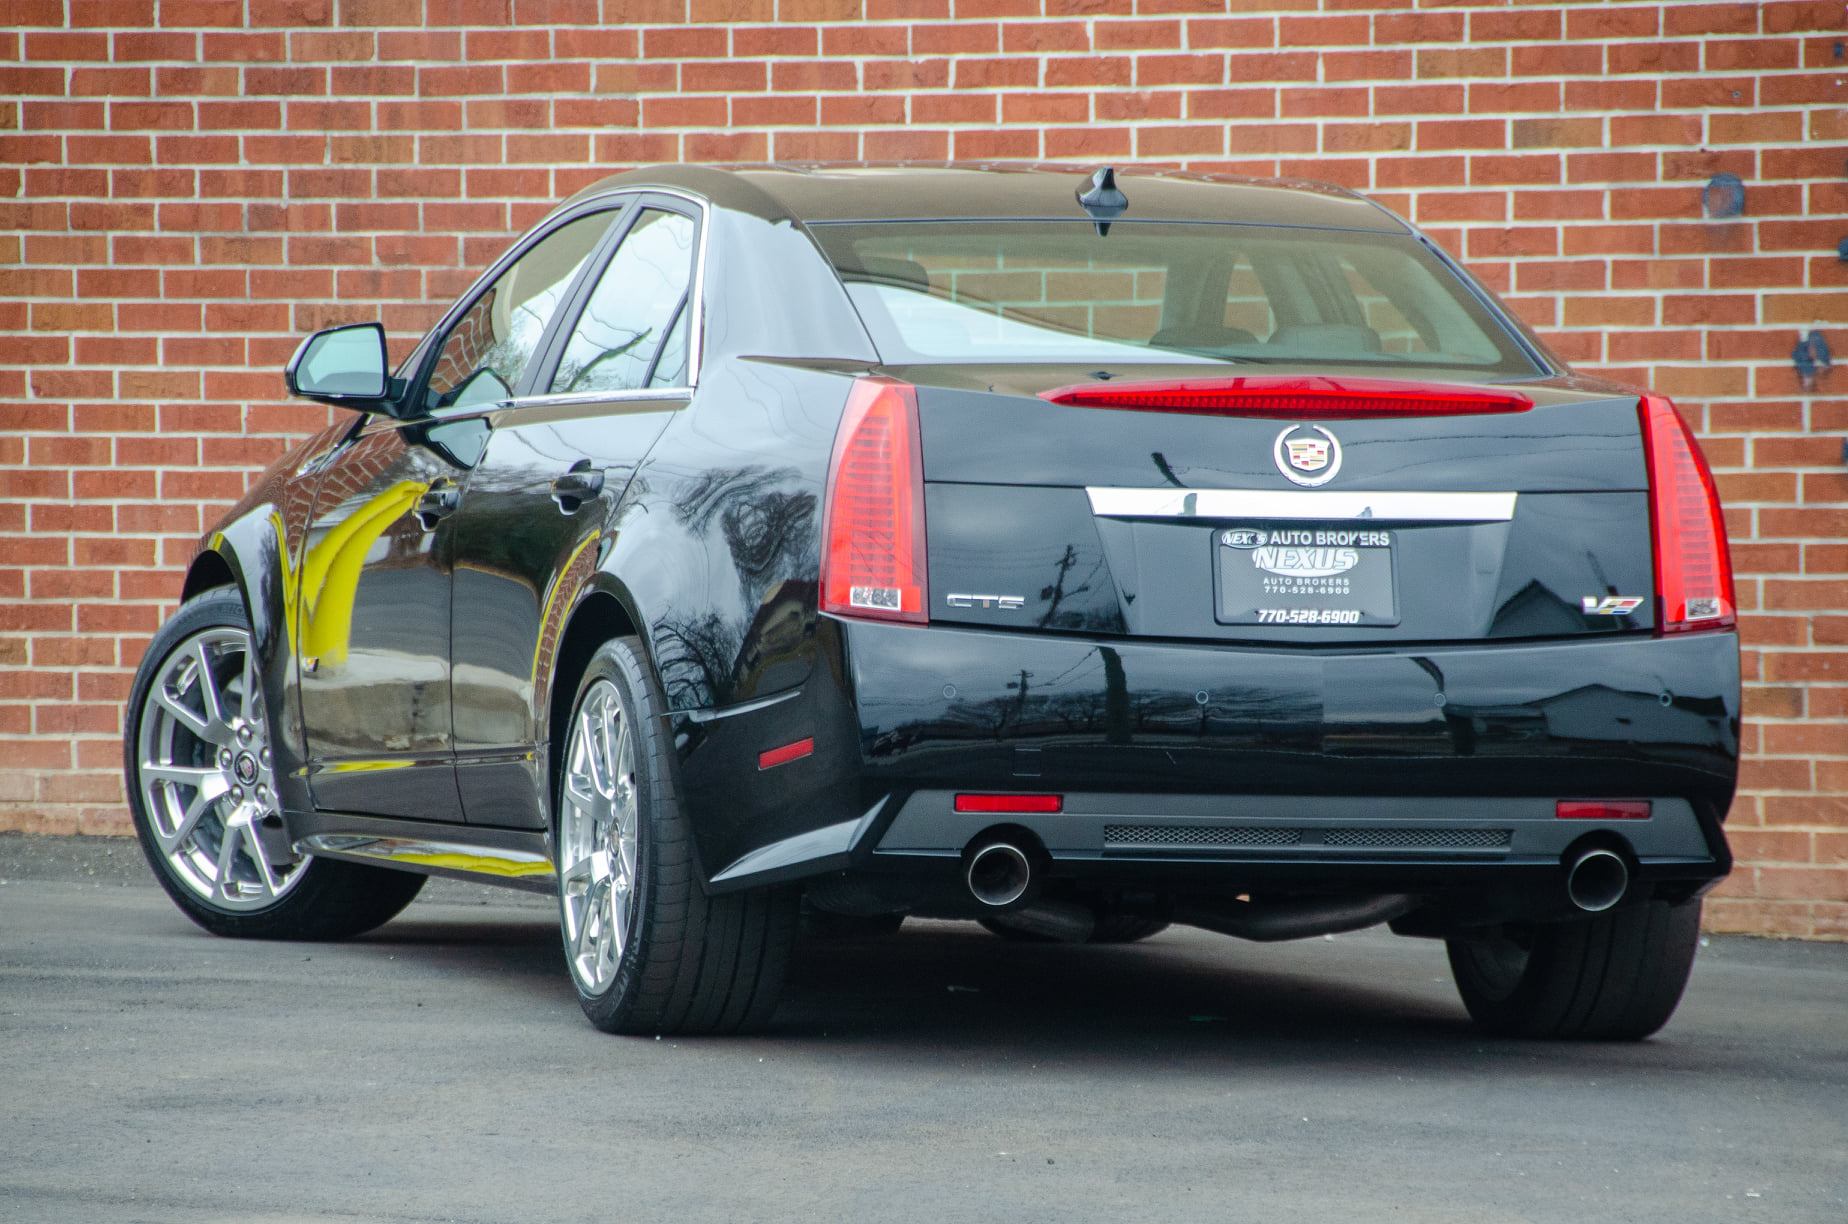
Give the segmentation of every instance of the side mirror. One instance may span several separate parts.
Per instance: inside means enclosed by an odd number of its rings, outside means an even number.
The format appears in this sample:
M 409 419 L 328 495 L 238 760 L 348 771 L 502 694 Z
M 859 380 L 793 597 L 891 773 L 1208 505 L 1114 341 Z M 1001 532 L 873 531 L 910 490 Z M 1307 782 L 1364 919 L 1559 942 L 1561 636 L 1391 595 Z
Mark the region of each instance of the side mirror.
M 378 322 L 331 327 L 314 333 L 301 344 L 285 368 L 285 380 L 290 394 L 369 412 L 393 415 L 385 331 Z

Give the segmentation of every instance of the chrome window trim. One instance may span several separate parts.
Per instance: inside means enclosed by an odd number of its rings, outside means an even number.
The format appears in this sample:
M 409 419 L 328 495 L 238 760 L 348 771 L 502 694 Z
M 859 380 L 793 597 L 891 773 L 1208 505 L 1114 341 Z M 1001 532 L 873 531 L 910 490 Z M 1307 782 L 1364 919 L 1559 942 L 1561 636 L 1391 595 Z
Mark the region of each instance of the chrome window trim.
M 1513 519 L 1517 500 L 1515 492 L 1468 492 L 1185 489 L 1173 487 L 1139 488 L 1087 486 L 1085 490 L 1095 516 L 1111 518 L 1329 520 L 1365 520 L 1385 522 L 1505 522 Z
M 711 204 L 703 198 L 680 189 L 637 185 L 596 193 L 576 202 L 575 208 L 613 197 L 634 196 L 640 206 L 646 207 L 645 196 L 654 195 L 675 199 L 691 205 L 698 210 L 699 240 L 688 303 L 695 313 L 689 327 L 687 377 L 685 384 L 647 389 L 652 391 L 679 390 L 690 392 L 697 387 L 704 352 L 705 286 L 711 228 L 710 222 Z M 547 395 L 526 398 L 521 403 L 554 402 L 571 402 Z M 601 392 L 594 398 L 634 398 Z
M 650 389 L 656 391 L 683 391 L 689 394 L 697 387 L 700 365 L 704 353 L 705 289 L 709 242 L 711 206 L 707 200 L 677 188 L 627 186 L 598 192 L 560 207 L 524 232 L 461 293 L 418 346 L 439 333 L 446 334 L 474 303 L 482 290 L 552 230 L 604 208 L 598 207 L 614 200 L 617 211 L 649 194 L 672 198 L 693 206 L 698 212 L 699 240 L 688 303 L 697 307 L 690 325 L 688 343 L 688 378 L 686 384 Z M 572 402 L 548 396 L 519 397 L 484 407 L 491 411 L 535 403 Z M 412 376 L 421 385 L 426 367 L 435 357 L 434 352 L 426 352 Z M 393 424 L 414 423 L 432 418 L 425 416 Z M 601 393 L 595 398 L 622 398 Z
M 691 386 L 677 385 L 645 388 L 602 391 L 558 393 L 522 397 L 500 406 L 516 409 L 539 406 L 602 402 L 689 399 L 692 393 Z

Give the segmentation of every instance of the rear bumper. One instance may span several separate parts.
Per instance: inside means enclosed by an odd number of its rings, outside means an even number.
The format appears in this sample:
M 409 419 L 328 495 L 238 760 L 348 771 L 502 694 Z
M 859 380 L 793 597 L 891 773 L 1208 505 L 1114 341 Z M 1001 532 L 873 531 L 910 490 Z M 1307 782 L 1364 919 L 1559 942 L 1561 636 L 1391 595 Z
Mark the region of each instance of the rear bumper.
M 1001 822 L 1024 828 L 1044 847 L 1054 873 L 1126 886 L 1137 883 L 1238 887 L 1274 880 L 1307 887 L 1474 887 L 1557 872 L 1561 856 L 1589 835 L 1615 836 L 1631 851 L 1640 877 L 1700 887 L 1731 867 L 1721 825 L 1736 783 L 1740 705 L 1737 639 L 1732 633 L 1382 650 L 1262 649 L 823 620 L 823 649 L 838 665 L 816 669 L 805 689 L 765 708 L 705 722 L 685 758 L 693 802 L 727 809 L 709 822 L 694 812 L 703 855 L 717 889 L 842 871 L 941 877 L 972 839 Z M 958 791 L 1056 792 L 1066 797 L 1060 814 L 1000 817 L 954 813 L 951 798 Z M 1651 800 L 1650 820 L 1600 823 L 1554 819 L 1553 802 L 1572 797 Z M 816 737 L 815 756 L 771 771 L 745 770 L 757 750 L 804 734 Z

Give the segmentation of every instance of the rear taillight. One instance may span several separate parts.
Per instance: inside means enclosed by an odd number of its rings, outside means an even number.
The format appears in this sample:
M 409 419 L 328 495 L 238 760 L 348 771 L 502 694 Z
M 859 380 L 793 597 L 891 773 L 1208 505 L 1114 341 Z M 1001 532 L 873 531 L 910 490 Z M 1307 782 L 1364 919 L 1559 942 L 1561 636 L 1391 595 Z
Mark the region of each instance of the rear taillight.
M 1655 563 L 1658 633 L 1671 633 L 1730 627 L 1737 623 L 1734 585 L 1725 528 L 1715 482 L 1691 430 L 1667 397 L 1643 396 L 1638 405 L 1649 473 L 1653 551 Z
M 1089 383 L 1058 388 L 1041 393 L 1043 399 L 1068 406 L 1141 410 L 1209 415 L 1290 417 L 1298 420 L 1406 416 L 1440 416 L 1524 412 L 1533 407 L 1531 398 L 1515 392 L 1407 381 L 1313 376 L 1243 376 L 1230 378 L 1169 380 L 1157 382 Z
M 854 382 L 837 433 L 828 476 L 820 575 L 820 609 L 826 613 L 920 623 L 925 621 L 926 564 L 921 453 L 915 388 L 888 379 L 868 377 Z

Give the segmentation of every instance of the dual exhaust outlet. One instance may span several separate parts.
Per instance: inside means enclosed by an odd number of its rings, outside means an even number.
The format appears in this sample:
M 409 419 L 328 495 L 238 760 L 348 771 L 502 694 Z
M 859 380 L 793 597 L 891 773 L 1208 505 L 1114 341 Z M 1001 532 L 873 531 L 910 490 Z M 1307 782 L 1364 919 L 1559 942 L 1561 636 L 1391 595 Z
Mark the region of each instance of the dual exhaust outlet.
M 986 909 L 1006 912 L 1023 927 L 1061 938 L 1085 939 L 1095 919 L 1083 905 L 1031 901 L 1038 883 L 1035 854 L 1017 840 L 999 835 L 977 840 L 965 856 L 964 880 L 971 896 Z M 1376 924 L 1409 913 L 1414 899 L 1395 894 L 1362 901 L 1290 902 L 1292 913 L 1248 931 L 1249 917 L 1232 921 L 1217 912 L 1194 915 L 1194 924 L 1249 938 L 1269 939 L 1290 938 Z M 1630 866 L 1618 851 L 1599 845 L 1580 850 L 1566 865 L 1564 882 L 1567 899 L 1581 912 L 1593 914 L 1609 910 L 1621 902 L 1630 887 Z

